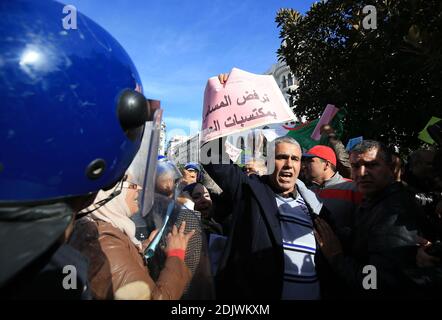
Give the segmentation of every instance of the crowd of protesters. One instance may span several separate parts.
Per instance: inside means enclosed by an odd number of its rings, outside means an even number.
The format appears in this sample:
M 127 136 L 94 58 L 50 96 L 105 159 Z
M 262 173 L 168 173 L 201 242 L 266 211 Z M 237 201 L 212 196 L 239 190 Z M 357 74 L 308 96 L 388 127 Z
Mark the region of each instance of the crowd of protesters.
M 0 167 L 2 186 L 0 194 L 0 228 L 2 232 L 0 292 L 2 298 L 131 299 L 147 300 L 180 299 L 231 299 L 308 300 L 350 298 L 438 298 L 442 288 L 442 144 L 440 123 L 435 125 L 437 148 L 414 150 L 405 159 L 379 141 L 366 139 L 347 151 L 330 125 L 322 126 L 321 133 L 328 145 L 318 145 L 306 150 L 293 138 L 281 135 L 268 144 L 267 159 L 259 155 L 242 164 L 230 161 L 225 149 L 225 137 L 206 142 L 213 162 L 177 164 L 164 157 L 157 158 L 155 115 L 159 114 L 142 94 L 136 69 L 117 42 L 90 20 L 86 28 L 97 31 L 90 43 L 106 43 L 115 49 L 108 52 L 100 44 L 87 49 L 96 54 L 88 60 L 72 57 L 75 67 L 88 73 L 82 76 L 67 66 L 63 73 L 41 74 L 48 79 L 43 90 L 37 90 L 36 96 L 13 94 L 3 88 L 26 86 L 31 91 L 32 87 L 12 70 L 18 66 L 5 62 L 5 72 L 10 72 L 10 77 L 0 77 L 0 90 L 7 106 L 16 108 L 13 116 L 2 108 L 1 118 L 18 126 L 3 141 L 8 152 Z M 58 123 L 54 110 L 69 77 L 80 82 L 95 78 L 106 99 L 100 100 L 88 84 L 69 100 L 63 111 L 69 121 Z M 60 5 L 54 4 L 35 5 L 34 12 L 25 15 L 18 4 L 14 10 L 30 23 L 37 16 L 44 20 L 47 7 Z M 67 56 L 76 49 L 76 42 L 60 45 L 58 52 Z M 38 99 L 38 113 L 25 112 L 24 106 L 33 106 Z M 25 157 L 10 141 L 21 144 L 22 149 L 34 153 Z M 65 271 L 66 266 L 75 267 L 75 273 L 69 275 Z M 88 112 L 83 111 L 84 101 L 89 101 Z M 61 161 L 60 155 L 70 158 L 68 163 Z M 14 135 L 29 134 L 15 141 Z M 228 77 L 223 75 L 218 78 L 222 84 Z M 24 166 L 11 171 L 16 163 Z M 24 29 L 23 20 L 15 26 Z M 46 34 L 51 34 L 51 26 L 47 25 Z M 37 123 L 39 128 L 30 130 Z
M 187 198 L 195 202 L 193 209 L 201 213 L 203 224 L 210 223 L 221 227 L 205 227 L 206 233 L 224 235 L 222 255 L 213 274 L 218 298 L 315 299 L 368 297 L 372 298 L 417 297 L 436 297 L 440 289 L 442 277 L 440 243 L 442 232 L 442 202 L 438 161 L 440 150 L 418 150 L 411 153 L 407 159 L 402 159 L 381 142 L 366 139 L 347 152 L 343 147 L 334 150 L 343 143 L 333 136 L 331 146 L 319 145 L 304 151 L 295 139 L 281 136 L 274 141 L 275 163 L 273 172 L 261 173 L 254 160 L 242 165 L 232 164 L 204 164 L 204 176 L 210 176 L 222 190 L 221 194 L 211 193 L 202 180 L 196 183 L 192 181 L 184 190 Z M 329 135 L 334 130 L 327 125 L 322 134 Z M 221 147 L 220 160 L 225 156 Z M 220 140 L 210 142 L 223 145 Z

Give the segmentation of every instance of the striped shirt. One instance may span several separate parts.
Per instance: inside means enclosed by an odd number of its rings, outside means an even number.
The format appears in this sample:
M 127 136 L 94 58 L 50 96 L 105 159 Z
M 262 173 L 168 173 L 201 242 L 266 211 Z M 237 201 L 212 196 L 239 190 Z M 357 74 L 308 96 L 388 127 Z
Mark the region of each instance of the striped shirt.
M 316 250 L 316 243 L 313 232 L 313 225 L 305 202 L 299 192 L 295 200 L 293 197 L 286 198 L 276 195 L 276 200 L 278 208 L 278 217 L 281 225 L 284 255 L 284 278 L 282 299 L 296 299 L 311 300 L 320 298 L 319 283 L 315 267 L 314 257 Z

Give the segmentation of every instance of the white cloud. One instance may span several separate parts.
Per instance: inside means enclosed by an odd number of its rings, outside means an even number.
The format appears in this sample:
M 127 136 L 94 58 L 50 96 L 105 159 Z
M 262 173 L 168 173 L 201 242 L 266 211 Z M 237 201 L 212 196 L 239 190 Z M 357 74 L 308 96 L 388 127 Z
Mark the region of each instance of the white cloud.
M 185 127 L 186 126 L 193 127 L 198 126 L 198 128 L 201 124 L 201 122 L 199 119 L 195 119 L 178 117 L 165 117 L 164 120 L 165 121 L 167 126 Z
M 162 119 L 166 122 L 167 138 L 168 139 L 173 136 L 178 135 L 192 135 L 196 133 L 200 130 L 201 125 L 201 121 L 196 119 L 187 118 L 173 117 L 165 117 Z

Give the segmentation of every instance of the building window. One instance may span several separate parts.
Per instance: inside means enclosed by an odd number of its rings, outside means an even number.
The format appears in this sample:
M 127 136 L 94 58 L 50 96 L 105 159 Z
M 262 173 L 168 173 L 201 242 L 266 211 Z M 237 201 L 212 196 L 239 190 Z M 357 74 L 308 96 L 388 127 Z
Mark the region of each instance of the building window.
M 290 96 L 289 101 L 289 107 L 291 107 L 291 109 L 294 105 L 294 100 L 293 96 Z
M 245 148 L 245 142 L 243 137 L 239 137 L 239 144 L 237 144 L 237 148 L 238 146 L 239 148 L 244 150 Z
M 262 155 L 265 159 L 267 156 L 267 152 L 268 142 L 266 137 L 264 137 L 263 140 L 263 153 Z
M 242 151 L 240 157 L 240 163 L 243 164 L 245 163 L 245 142 L 243 137 L 241 136 L 237 138 L 236 145 L 239 149 L 243 150 Z
M 287 77 L 283 76 L 281 82 L 282 88 L 286 88 L 286 78 Z
M 288 76 L 288 86 L 292 86 L 293 84 L 293 78 L 291 73 L 289 73 Z

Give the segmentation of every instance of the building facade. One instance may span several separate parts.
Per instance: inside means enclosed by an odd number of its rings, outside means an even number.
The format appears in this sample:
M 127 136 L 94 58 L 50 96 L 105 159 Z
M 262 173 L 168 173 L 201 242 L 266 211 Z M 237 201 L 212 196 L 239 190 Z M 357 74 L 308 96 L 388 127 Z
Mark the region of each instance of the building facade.
M 196 133 L 196 134 L 188 138 L 184 141 L 174 146 L 169 155 L 168 158 L 178 164 L 184 165 L 189 162 L 199 162 L 200 150 L 200 133 Z
M 159 142 L 158 155 L 165 155 L 166 150 L 165 145 L 166 147 L 166 125 L 164 121 L 161 122 L 160 135 Z
M 273 75 L 287 102 L 290 108 L 293 109 L 295 105 L 295 101 L 289 92 L 295 90 L 299 85 L 298 81 L 290 69 L 285 62 L 279 62 L 272 65 L 268 71 L 264 73 L 268 75 Z
M 168 142 L 166 150 L 166 157 L 172 160 L 175 158 L 176 151 L 177 147 L 178 146 L 189 139 L 189 137 L 187 136 L 182 136 L 179 135 L 172 137 Z

